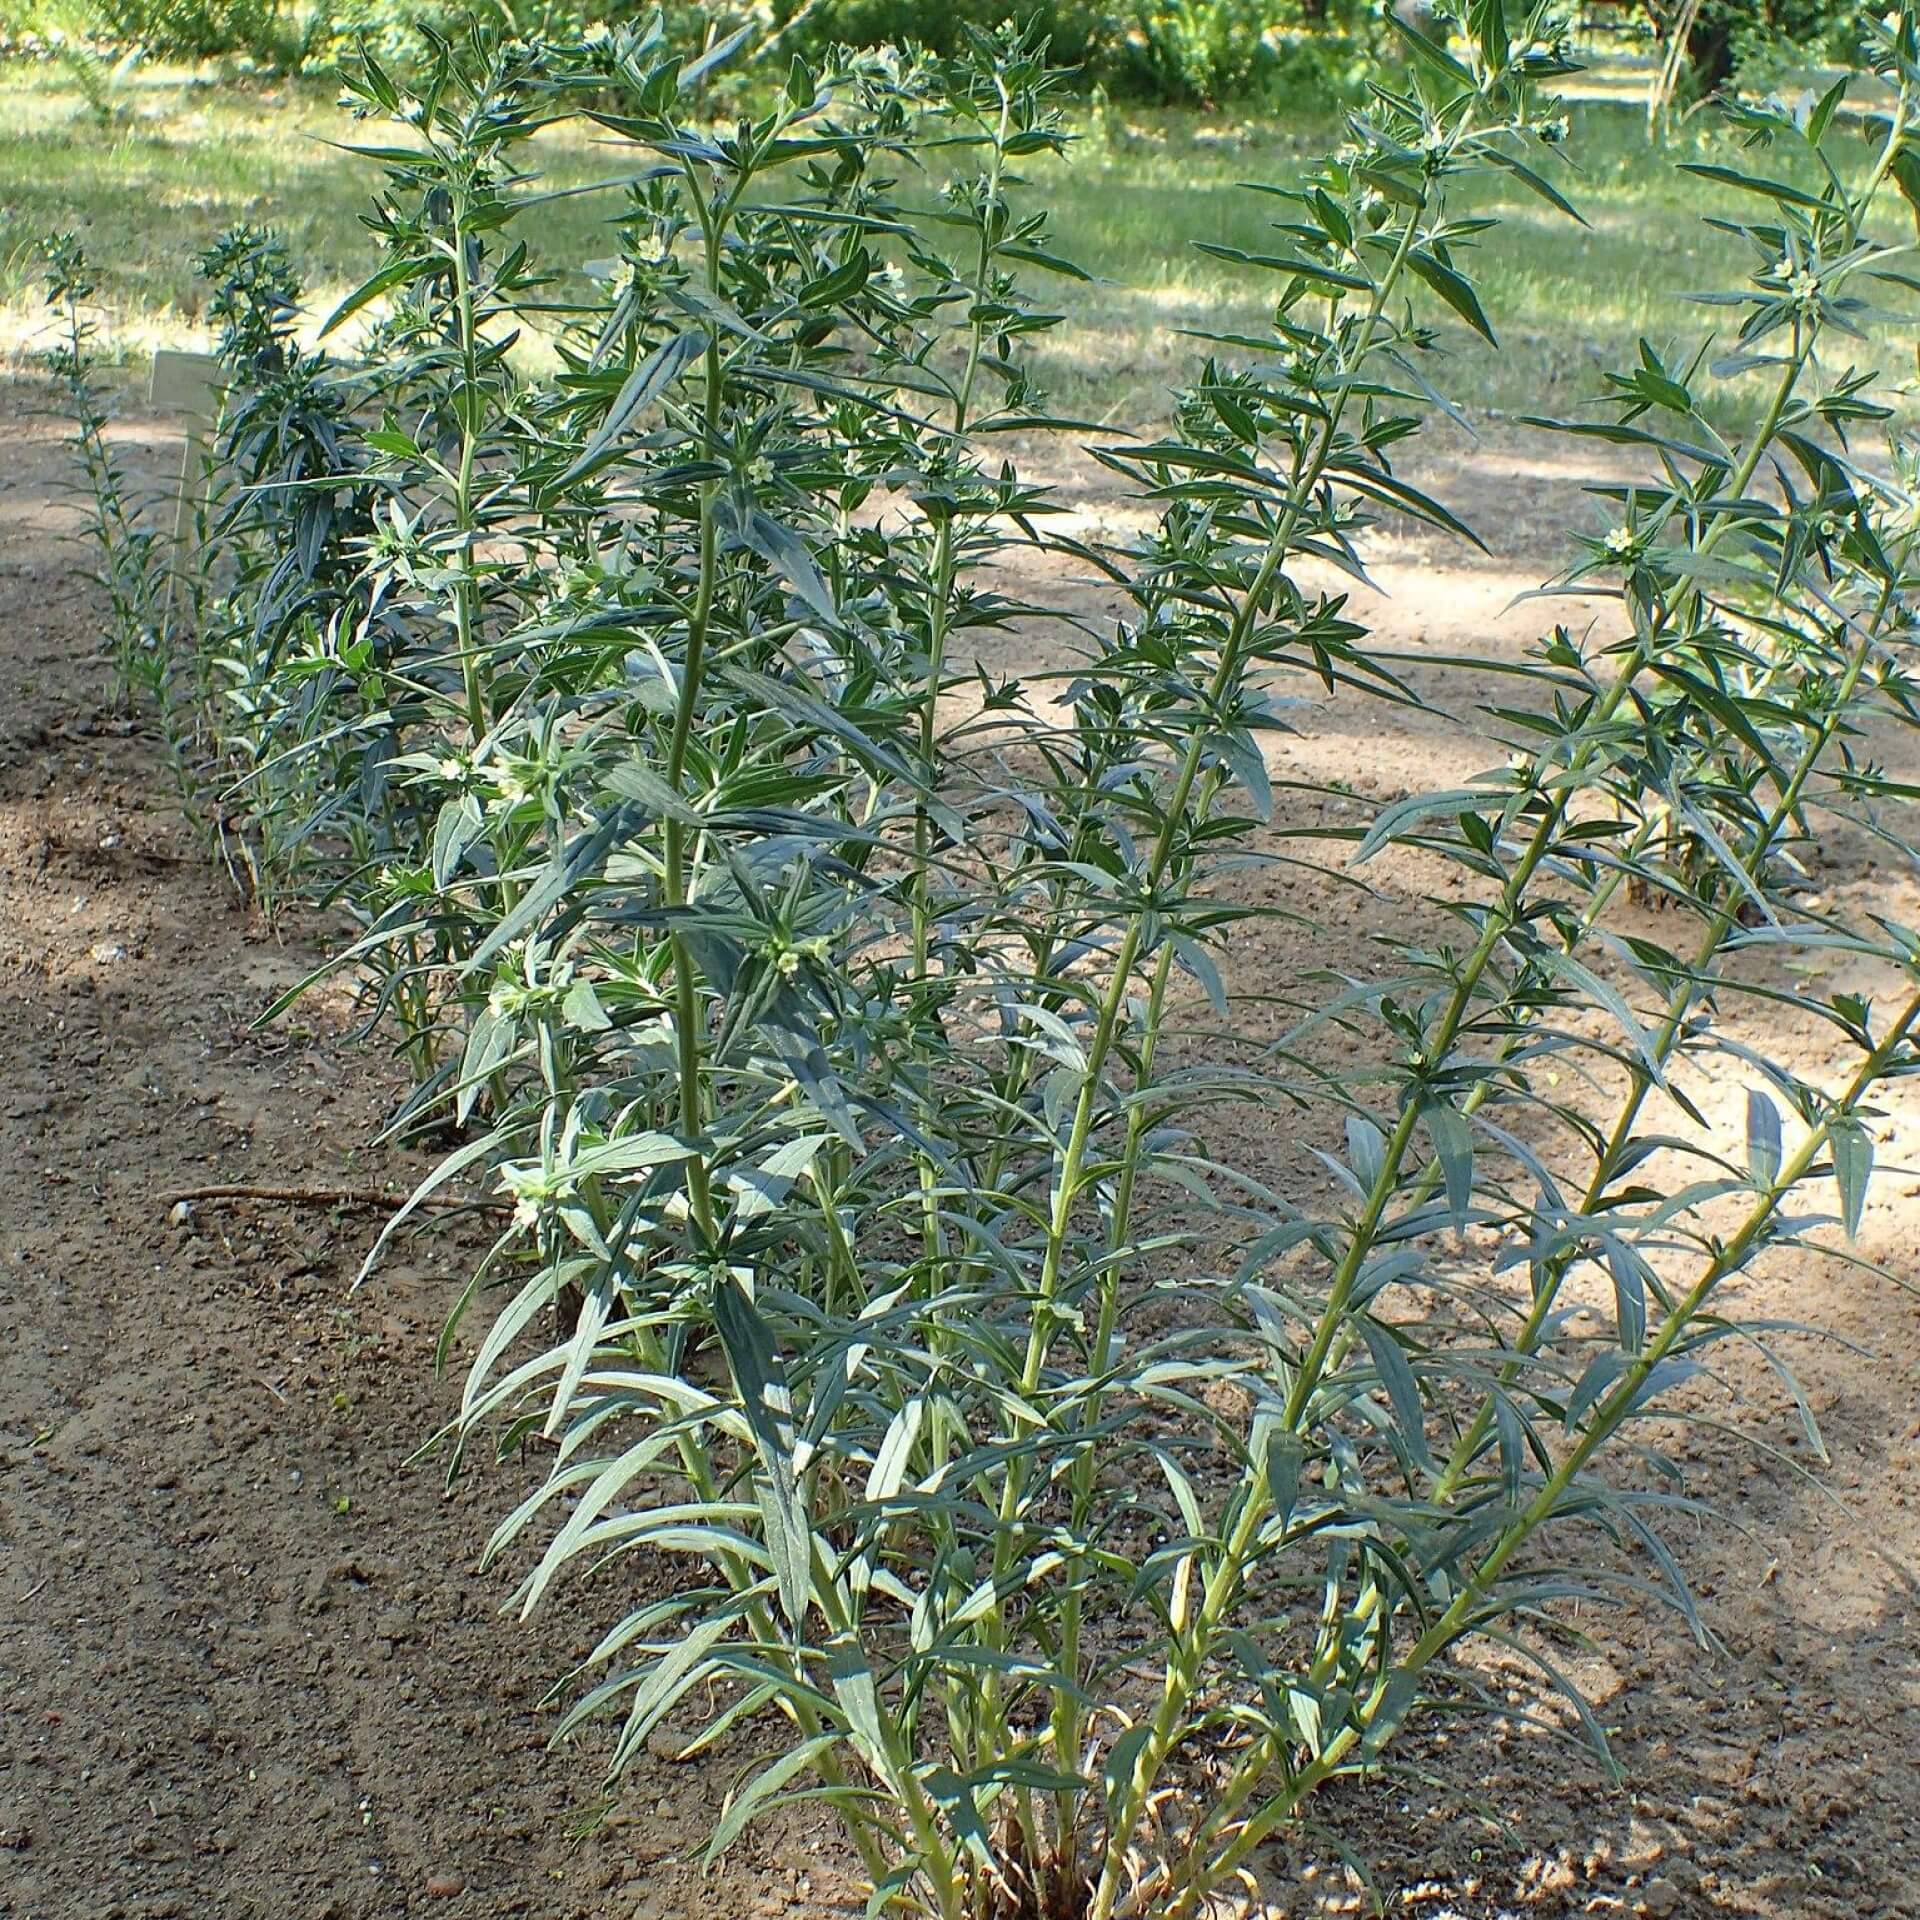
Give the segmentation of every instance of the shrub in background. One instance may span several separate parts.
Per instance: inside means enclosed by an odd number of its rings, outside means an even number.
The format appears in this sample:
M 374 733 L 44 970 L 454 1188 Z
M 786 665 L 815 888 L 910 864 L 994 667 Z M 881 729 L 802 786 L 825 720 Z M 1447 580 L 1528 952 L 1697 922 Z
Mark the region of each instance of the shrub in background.
M 1876 17 L 1860 0 L 1705 0 L 1688 34 L 1689 80 L 1700 94 L 1710 93 L 1737 78 L 1745 85 L 1763 84 L 1770 68 L 1787 61 L 1798 67 L 1828 61 L 1851 65 L 1869 20 Z
M 1378 11 L 1358 0 L 1335 6 L 1275 5 L 1269 0 L 960 0 L 951 6 L 929 6 L 926 0 L 774 0 L 773 12 L 795 42 L 818 54 L 837 42 L 863 46 L 918 44 L 949 54 L 976 28 L 1013 24 L 1047 38 L 1052 61 L 1080 82 L 1101 85 L 1115 95 L 1168 105 L 1196 105 L 1304 91 L 1340 99 L 1357 98 L 1362 86 L 1356 70 L 1377 48 Z
M 1267 37 L 1270 8 L 1261 0 L 1156 0 L 1133 9 L 1114 61 L 1114 83 L 1119 89 L 1171 104 L 1208 104 L 1257 92 L 1273 78 L 1275 52 Z
M 408 69 L 422 56 L 422 28 L 445 36 L 458 33 L 473 18 L 531 41 L 578 35 L 591 24 L 644 21 L 654 9 L 646 0 L 499 0 L 476 6 L 472 0 L 315 0 L 308 30 L 311 64 L 351 63 L 363 47 L 386 67 Z M 711 5 L 704 0 L 669 0 L 666 11 L 678 40 L 694 49 L 722 40 L 745 23 L 766 23 L 772 15 L 771 0 L 727 0 Z
M 0 31 L 16 39 L 36 38 L 66 48 L 70 59 L 91 46 L 108 46 L 162 59 L 191 61 L 241 55 L 265 67 L 288 70 L 303 64 L 324 31 L 325 0 L 316 7 L 305 0 L 0 0 Z
M 363 45 L 388 66 L 407 66 L 421 54 L 421 29 L 454 34 L 476 16 L 497 30 L 529 38 L 576 35 L 592 22 L 644 19 L 652 9 L 641 0 L 482 0 L 0 0 L 0 32 L 131 49 L 153 58 L 194 61 L 236 55 L 276 71 L 320 71 L 354 57 Z M 704 0 L 674 0 L 667 10 L 678 34 L 694 47 L 724 38 L 742 23 L 771 19 L 772 0 L 738 0 L 728 5 L 707 5 Z
M 236 52 L 252 52 L 280 44 L 289 8 L 286 0 L 91 0 L 109 37 L 117 42 L 139 46 L 155 56 L 194 59 Z
M 1109 0 L 948 0 L 935 6 L 926 0 L 772 0 L 771 13 L 785 40 L 817 56 L 835 44 L 865 47 L 916 45 L 947 57 L 964 47 L 970 33 L 1016 26 L 1048 40 L 1050 58 L 1059 67 L 1098 78 L 1124 20 Z
M 954 53 L 972 32 L 1011 26 L 1047 39 L 1052 60 L 1077 83 L 1160 104 L 1205 104 L 1305 90 L 1342 99 L 1359 97 L 1362 67 L 1377 49 L 1378 12 L 1363 0 L 1278 6 L 1245 0 L 732 0 L 725 6 L 677 0 L 666 9 L 677 37 L 694 48 L 722 40 L 744 23 L 766 27 L 774 47 L 820 59 L 835 45 L 922 47 L 942 56 Z M 500 0 L 476 9 L 471 0 L 0 0 L 0 21 L 11 34 L 59 29 L 69 40 L 89 38 L 162 58 L 196 60 L 237 54 L 269 68 L 319 70 L 349 59 L 363 46 L 388 68 L 407 68 L 419 55 L 422 27 L 449 35 L 474 15 L 527 39 L 577 35 L 589 25 L 632 23 L 650 11 L 643 0 Z

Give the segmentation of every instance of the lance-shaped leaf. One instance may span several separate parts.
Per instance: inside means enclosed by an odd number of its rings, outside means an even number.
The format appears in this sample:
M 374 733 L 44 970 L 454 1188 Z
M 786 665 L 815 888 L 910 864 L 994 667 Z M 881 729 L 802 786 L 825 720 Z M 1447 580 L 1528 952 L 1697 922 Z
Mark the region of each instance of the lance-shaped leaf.
M 620 390 L 596 432 L 576 457 L 551 484 L 556 493 L 599 469 L 618 454 L 617 443 L 638 415 L 670 385 L 687 364 L 701 352 L 708 336 L 691 329 L 672 335 L 636 366 Z
M 759 1468 L 756 1480 L 767 1525 L 768 1543 L 784 1613 L 797 1632 L 812 1601 L 812 1531 L 796 1472 L 791 1392 L 770 1329 L 737 1280 L 730 1273 L 721 1277 L 714 1292 L 714 1317 L 756 1446 Z

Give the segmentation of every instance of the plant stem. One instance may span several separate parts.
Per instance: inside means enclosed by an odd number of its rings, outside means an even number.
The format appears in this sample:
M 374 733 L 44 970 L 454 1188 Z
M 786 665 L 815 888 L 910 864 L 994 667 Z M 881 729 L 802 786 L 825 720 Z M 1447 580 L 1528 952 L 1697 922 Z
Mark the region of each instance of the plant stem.
M 1128 1793 L 1115 1820 L 1091 1920 L 1110 1920 L 1123 1872 L 1122 1837 L 1130 1835 L 1161 1766 L 1180 1736 L 1187 1707 L 1271 1508 L 1263 1468 L 1210 1575 L 1191 1633 L 1169 1663 L 1162 1699 L 1134 1766 Z M 1432 1064 L 1449 1058 L 1485 972 L 1518 913 L 1535 873 L 1557 839 L 1579 773 L 1589 763 L 1651 653 L 1651 636 L 1641 636 L 1581 727 L 1552 797 L 1463 964 L 1440 1022 L 1423 1040 L 1422 1054 Z M 1379 1167 L 1328 1290 L 1327 1299 L 1285 1402 L 1282 1425 L 1299 1433 L 1336 1341 L 1347 1321 L 1354 1289 L 1377 1240 L 1420 1118 L 1420 1101 L 1407 1100 L 1384 1144 Z M 1776 429 L 1806 357 L 1804 344 L 1784 372 L 1767 418 L 1729 488 L 1737 503 Z M 1536 765 L 1528 791 L 1537 791 L 1544 768 Z
M 663 902 L 673 915 L 669 939 L 673 969 L 680 1126 L 690 1143 L 700 1140 L 706 1121 L 701 1014 L 695 963 L 679 917 L 690 901 L 685 824 L 670 813 L 663 824 Z M 718 555 L 717 496 L 720 479 L 707 479 L 700 486 L 698 575 L 673 719 L 665 779 L 677 793 L 684 778 L 694 719 L 699 709 L 706 647 L 716 594 Z M 704 356 L 703 450 L 710 459 L 717 455 L 724 388 L 724 370 L 717 331 L 710 330 Z M 689 1207 L 710 1251 L 718 1242 L 718 1222 L 713 1205 L 710 1171 L 703 1151 L 687 1161 Z M 703 225 L 708 292 L 718 299 L 724 216 L 709 208 L 693 165 L 684 170 Z
M 1011 102 L 1002 85 L 999 126 L 993 138 L 978 229 L 967 354 L 963 375 L 954 396 L 948 435 L 950 459 L 956 463 L 963 457 L 986 335 L 985 309 L 995 250 L 992 220 L 999 199 Z M 944 502 L 930 569 L 927 665 L 919 712 L 919 771 L 930 792 L 937 776 L 938 708 L 943 689 L 957 560 L 954 537 L 955 501 Z M 912 983 L 924 995 L 929 981 L 932 815 L 926 797 L 916 802 L 911 898 Z M 944 1253 L 935 1165 L 926 1154 L 919 1155 L 924 1251 L 931 1268 L 936 1268 Z
M 1728 1276 L 1740 1270 L 1785 1197 L 1808 1175 L 1838 1121 L 1846 1119 L 1887 1072 L 1920 1014 L 1920 994 L 1910 999 L 1886 1037 L 1868 1053 L 1845 1090 L 1766 1186 L 1739 1230 L 1718 1250 L 1600 1404 L 1574 1447 L 1494 1544 L 1442 1614 L 1436 1618 L 1393 1671 L 1397 1675 L 1416 1676 L 1466 1630 L 1506 1566 L 1539 1526 L 1551 1518 L 1577 1477 L 1635 1409 L 1643 1389 Z M 1368 1738 L 1388 1699 L 1388 1679 L 1380 1681 L 1360 1711 L 1290 1783 L 1285 1793 L 1268 1802 L 1211 1861 L 1207 1878 L 1214 1884 L 1228 1875 L 1322 1783 L 1340 1769 L 1355 1745 Z M 1201 1847 L 1232 1818 L 1278 1753 L 1267 1735 L 1263 1753 L 1244 1764 L 1237 1791 L 1223 1798 L 1196 1838 Z M 1185 1920 L 1200 1889 L 1196 1881 L 1164 1912 L 1165 1920 Z

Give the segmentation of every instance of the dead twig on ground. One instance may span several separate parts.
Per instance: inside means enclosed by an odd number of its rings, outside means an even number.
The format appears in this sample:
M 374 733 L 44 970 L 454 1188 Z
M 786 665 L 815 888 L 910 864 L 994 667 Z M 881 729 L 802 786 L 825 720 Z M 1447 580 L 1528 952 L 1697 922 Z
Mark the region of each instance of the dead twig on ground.
M 179 1191 L 164 1198 L 168 1209 L 188 1203 L 217 1200 L 248 1200 L 291 1205 L 324 1206 L 334 1205 L 402 1208 L 412 1196 L 375 1187 L 285 1187 L 242 1184 L 217 1184 Z M 505 1216 L 513 1210 L 507 1203 L 455 1195 L 429 1195 L 413 1201 L 416 1210 L 470 1210 Z

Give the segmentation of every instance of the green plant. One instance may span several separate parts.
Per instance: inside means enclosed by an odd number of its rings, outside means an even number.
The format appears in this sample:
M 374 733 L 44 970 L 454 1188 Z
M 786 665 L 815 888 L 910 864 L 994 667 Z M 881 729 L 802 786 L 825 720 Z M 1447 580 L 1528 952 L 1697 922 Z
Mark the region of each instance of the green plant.
M 154 528 L 111 442 L 108 403 L 97 375 L 94 347 L 99 328 L 91 313 L 95 290 L 85 249 L 74 235 L 58 234 L 44 242 L 47 303 L 55 309 L 61 338 L 45 355 L 45 365 L 63 391 L 84 478 L 88 512 L 85 534 L 99 565 L 93 577 L 105 597 L 118 700 L 131 709 L 142 704 L 158 717 L 178 794 L 191 817 L 198 786 L 194 765 L 196 721 L 193 702 L 181 689 L 181 633 L 172 616 L 174 583 L 180 562 L 167 537 Z
M 1691 1507 L 1638 1436 L 1696 1410 L 1691 1382 L 1729 1339 L 1786 1362 L 1731 1289 L 1770 1250 L 1853 1260 L 1879 1089 L 1914 1070 L 1920 951 L 1910 930 L 1795 898 L 1796 850 L 1836 816 L 1896 842 L 1912 791 L 1872 759 L 1869 730 L 1911 725 L 1916 456 L 1897 432 L 1885 464 L 1852 451 L 1891 411 L 1824 356 L 1912 286 L 1875 213 L 1890 190 L 1920 202 L 1920 40 L 1911 3 L 1871 43 L 1895 98 L 1863 171 L 1847 160 L 1834 90 L 1809 113 L 1738 109 L 1736 128 L 1819 184 L 1701 162 L 1756 270 L 1719 298 L 1734 335 L 1680 361 L 1647 345 L 1592 416 L 1550 423 L 1646 459 L 1558 587 L 1600 607 L 1523 661 L 1458 661 L 1509 758 L 1456 791 L 1409 795 L 1353 830 L 1308 818 L 1263 751 L 1318 686 L 1395 701 L 1414 697 L 1325 571 L 1363 577 L 1362 535 L 1383 517 L 1471 537 L 1401 466 L 1453 337 L 1495 334 L 1470 270 L 1495 225 L 1468 196 L 1490 177 L 1577 219 L 1550 172 L 1563 121 L 1535 90 L 1571 70 L 1552 11 L 1477 0 L 1448 46 L 1406 30 L 1407 80 L 1376 86 L 1339 152 L 1298 184 L 1264 184 L 1271 236 L 1214 254 L 1271 289 L 1264 329 L 1215 337 L 1166 434 L 1094 450 L 1151 516 L 1133 551 L 1074 545 L 1005 448 L 1059 429 L 1032 380 L 1035 275 L 1069 276 L 1021 173 L 1063 146 L 1046 62 L 1017 31 L 943 59 L 793 60 L 778 96 L 727 122 L 702 105 L 728 42 L 686 60 L 658 20 L 555 49 L 436 39 L 410 82 L 368 63 L 357 94 L 386 121 L 376 267 L 335 317 L 379 316 L 351 378 L 352 447 L 314 490 L 371 502 L 299 672 L 321 688 L 288 751 L 375 769 L 332 815 L 341 895 L 365 926 L 346 956 L 400 1032 L 421 1084 L 401 1119 L 455 1136 L 418 1197 L 483 1171 L 515 1209 L 453 1319 L 493 1300 L 448 1438 L 454 1455 L 544 1437 L 553 1461 L 494 1536 L 527 1616 L 573 1571 L 665 1563 L 586 1662 L 564 1731 L 617 1712 L 616 1770 L 663 1732 L 702 1755 L 750 1720 L 774 1727 L 711 1839 L 800 1797 L 832 1809 L 886 1909 L 960 1920 L 1189 1920 L 1336 1776 L 1392 1766 L 1403 1725 L 1479 1702 L 1461 1644 L 1493 1638 L 1535 1663 L 1605 1754 L 1603 1735 L 1553 1659 L 1563 1603 L 1641 1587 L 1623 1554 L 1643 1549 L 1699 1628 L 1660 1519 Z M 1388 853 L 1428 896 L 1360 967 L 1296 981 L 1283 1036 L 1254 1041 L 1225 956 L 1272 913 L 1236 874 L 1315 863 L 1356 884 Z M 535 261 L 525 215 L 549 202 L 516 162 L 539 127 L 581 113 L 621 147 L 616 257 L 575 280 Z M 1847 1063 L 1816 1069 L 1744 1045 L 1721 1009 L 1787 997 L 1764 962 L 1837 950 L 1876 985 L 1792 1000 L 1829 1027 Z M 1285 1107 L 1332 1195 L 1262 1179 L 1210 1138 L 1248 1100 Z M 1117 622 L 1012 598 L 999 563 L 1015 544 L 1052 548 L 1124 595 Z M 229 260 L 237 362 L 276 350 L 284 276 L 245 245 Z M 971 637 L 1040 619 L 1076 658 L 1022 686 L 973 665 Z M 513 358 L 528 325 L 551 327 L 562 371 L 536 381 Z M 1707 1062 L 1745 1082 L 1744 1130 L 1711 1109 Z M 1627 913 L 1634 891 L 1669 903 L 1656 933 Z
M 88 44 L 75 40 L 63 42 L 59 48 L 59 55 L 96 126 L 108 129 L 124 116 L 124 108 L 117 96 L 118 84 L 138 55 L 130 55 L 112 65 Z
M 324 852 L 344 802 L 361 817 L 377 818 L 381 760 L 392 736 L 344 724 L 342 678 L 358 693 L 371 685 L 339 658 L 337 635 L 360 580 L 359 553 L 373 533 L 371 488 L 359 478 L 368 456 L 352 418 L 345 371 L 297 340 L 301 287 L 282 242 L 271 232 L 240 225 L 219 235 L 197 263 L 212 287 L 207 311 L 216 328 L 223 389 L 204 491 L 197 502 L 192 578 L 205 728 L 215 747 L 218 816 L 230 865 L 245 867 L 247 892 L 269 914 L 284 891 L 330 868 Z
M 537 41 L 575 39 L 595 24 L 643 19 L 648 9 L 593 4 L 591 0 L 495 0 L 480 9 L 457 0 L 323 0 L 308 21 L 304 59 L 310 64 L 339 64 L 350 70 L 363 51 L 392 71 L 407 71 L 424 56 L 430 43 L 421 32 L 444 39 L 457 38 L 476 18 L 499 31 Z M 724 41 L 745 24 L 763 28 L 773 18 L 772 0 L 735 0 L 718 6 L 703 0 L 671 0 L 663 12 L 676 42 L 696 56 L 704 47 Z
M 156 56 L 195 59 L 244 52 L 275 64 L 288 31 L 283 0 L 88 0 L 110 40 Z
M 1470 64 L 1419 43 L 1425 90 L 1381 97 L 1358 152 L 1297 195 L 1276 252 L 1278 376 L 1209 370 L 1173 440 L 1108 456 L 1167 506 L 1159 537 L 1131 577 L 1140 617 L 1098 649 L 1070 692 L 1071 724 L 1015 729 L 1050 779 L 994 793 L 1019 808 L 967 897 L 954 982 L 978 981 L 1006 1044 L 982 1070 L 948 1046 L 928 1061 L 942 1094 L 907 1111 L 947 1167 L 928 1231 L 910 1233 L 896 1143 L 851 1163 L 759 1133 L 763 1177 L 704 1181 L 747 1198 L 747 1224 L 704 1211 L 697 1177 L 711 1123 L 654 1138 L 649 1186 L 689 1192 L 693 1240 L 618 1289 L 625 1317 L 491 1381 L 497 1334 L 469 1381 L 468 1429 L 529 1395 L 562 1451 L 551 1483 L 502 1530 L 505 1545 L 557 1500 L 570 1510 L 522 1591 L 531 1609 L 566 1565 L 652 1545 L 705 1562 L 710 1583 L 631 1616 L 599 1650 L 610 1672 L 575 1717 L 628 1701 L 619 1761 L 703 1684 L 733 1683 L 689 1722 L 692 1751 L 766 1704 L 792 1715 L 793 1743 L 737 1795 L 719 1840 L 813 1769 L 883 1873 L 876 1898 L 940 1913 L 1188 1913 L 1334 1773 L 1377 1764 L 1406 1716 L 1461 1689 L 1438 1663 L 1466 1635 L 1508 1637 L 1563 1683 L 1538 1641 L 1514 1637 L 1554 1594 L 1606 1588 L 1538 1537 L 1595 1523 L 1646 1542 L 1664 1495 L 1622 1491 L 1586 1471 L 1730 1326 L 1717 1296 L 1785 1227 L 1780 1203 L 1810 1173 L 1835 1177 L 1849 1222 L 1862 1205 L 1871 1089 L 1910 1066 L 1914 1000 L 1878 1023 L 1849 995 L 1827 1009 L 1862 1063 L 1833 1089 L 1765 1066 L 1803 1132 L 1789 1148 L 1772 1094 L 1753 1095 L 1745 1165 L 1641 1124 L 1647 1098 L 1716 1037 L 1699 1010 L 1736 987 L 1741 914 L 1808 797 L 1892 792 L 1832 755 L 1871 661 L 1901 633 L 1907 535 L 1855 547 L 1838 630 L 1825 562 L 1800 570 L 1798 501 L 1756 502 L 1748 490 L 1777 447 L 1820 467 L 1804 428 L 1859 418 L 1856 389 L 1800 397 L 1820 326 L 1859 311 L 1847 284 L 1890 263 L 1860 237 L 1871 194 L 1905 148 L 1905 108 L 1864 188 L 1833 187 L 1815 209 L 1753 183 L 1820 265 L 1818 300 L 1769 253 L 1729 376 L 1769 374 L 1776 400 L 1743 449 L 1691 454 L 1633 424 L 1648 404 L 1678 406 L 1709 447 L 1723 445 L 1686 390 L 1655 366 L 1625 377 L 1625 435 L 1668 466 L 1593 564 L 1626 569 L 1624 634 L 1585 651 L 1556 632 L 1536 667 L 1548 703 L 1522 716 L 1512 769 L 1474 789 L 1396 807 L 1360 840 L 1360 858 L 1396 841 L 1458 862 L 1477 882 L 1461 945 L 1399 950 L 1394 979 L 1338 995 L 1282 1055 L 1287 1095 L 1344 1116 L 1349 1210 L 1320 1216 L 1262 1192 L 1237 1273 L 1179 1273 L 1185 1235 L 1141 1235 L 1140 1186 L 1181 1175 L 1231 1218 L 1231 1171 L 1197 1155 L 1183 1128 L 1197 1106 L 1272 1081 L 1163 1057 L 1175 968 L 1215 981 L 1207 940 L 1243 911 L 1205 893 L 1203 875 L 1265 812 L 1266 675 L 1291 669 L 1382 685 L 1341 605 L 1291 584 L 1294 555 L 1344 560 L 1369 505 L 1449 523 L 1384 461 L 1410 428 L 1427 328 L 1387 318 L 1405 284 L 1487 330 L 1459 260 L 1479 225 L 1448 218 L 1441 186 L 1468 167 L 1500 166 L 1555 197 L 1522 156 L 1515 89 L 1557 58 L 1483 9 Z M 1653 784 L 1724 851 L 1706 884 L 1680 889 L 1633 816 L 1595 823 L 1581 798 L 1610 791 L 1632 806 Z M 1624 874 L 1674 893 L 1701 927 L 1691 955 L 1610 935 L 1603 911 Z M 1447 1227 L 1493 1229 L 1525 1252 L 1533 1282 L 1517 1322 L 1445 1253 Z M 1607 1126 L 1549 1093 L 1545 1062 L 1591 1054 L 1621 1089 Z M 1561 1309 L 1570 1283 L 1599 1270 L 1617 1301 L 1605 1338 L 1574 1333 Z M 1795 687 L 1735 727 L 1729 648 Z M 1306 1051 L 1306 1032 L 1331 1022 L 1380 1066 L 1359 1085 Z M 731 1386 L 659 1362 L 712 1325 Z M 1543 1123 L 1593 1162 L 1579 1200 L 1530 1136 Z M 1867 505 L 1849 473 L 1841 516 L 1908 524 L 1900 488 Z M 1642 1184 L 1659 1153 L 1702 1166 L 1667 1196 Z M 1624 973 L 1661 1010 L 1648 1027 L 1599 968 Z M 1913 976 L 1909 936 L 1868 940 L 1893 972 Z M 1796 592 L 1805 624 L 1786 663 L 1771 648 Z M 1618 1041 L 1568 1021 L 1577 1001 L 1620 1020 Z M 1641 685 L 1687 689 L 1684 722 Z M 1914 83 L 1910 21 L 1889 61 Z
M 1126 46 L 1124 77 L 1147 96 L 1171 103 L 1212 103 L 1251 92 L 1273 59 L 1266 36 L 1270 10 L 1259 0 L 1156 0 L 1135 10 Z
M 783 43 L 819 58 L 838 45 L 872 48 L 887 46 L 920 48 L 945 56 L 964 50 L 970 35 L 1014 26 L 1046 44 L 1050 59 L 1075 73 L 1094 71 L 1109 53 L 1119 30 L 1115 9 L 1101 0 L 953 0 L 953 4 L 928 4 L 928 0 L 772 0 L 771 15 Z

